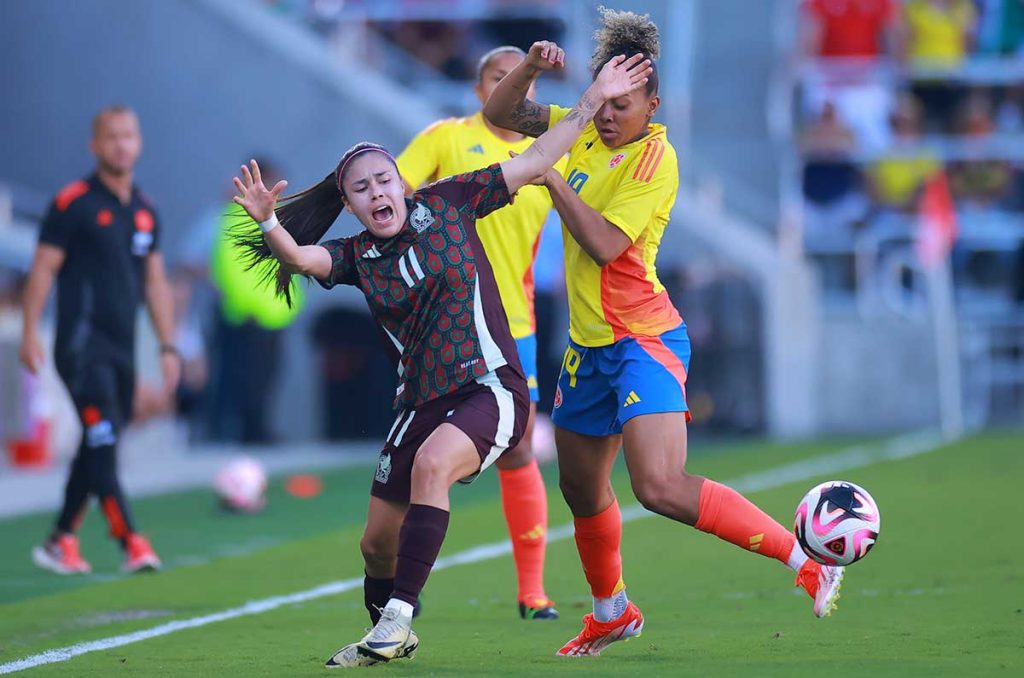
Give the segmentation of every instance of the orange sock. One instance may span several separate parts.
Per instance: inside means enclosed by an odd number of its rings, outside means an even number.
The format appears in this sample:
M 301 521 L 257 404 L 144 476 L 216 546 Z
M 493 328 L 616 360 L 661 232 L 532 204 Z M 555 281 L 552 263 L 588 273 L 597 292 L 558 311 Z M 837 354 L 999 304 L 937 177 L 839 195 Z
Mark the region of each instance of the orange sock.
M 786 563 L 796 543 L 795 536 L 788 530 L 734 490 L 724 485 L 705 479 L 700 491 L 698 517 L 695 527 L 740 547 Z
M 586 578 L 591 587 L 592 595 L 596 598 L 609 598 L 622 591 L 625 587 L 622 577 L 622 568 L 620 548 L 622 531 L 621 513 L 616 499 L 602 512 L 594 516 L 574 519 L 575 538 Z
M 546 489 L 537 462 L 533 460 L 525 466 L 509 470 L 499 470 L 502 503 L 511 538 L 518 582 L 518 600 L 528 605 L 547 600 L 543 579 L 543 572 L 546 548 L 547 516 L 547 502 Z

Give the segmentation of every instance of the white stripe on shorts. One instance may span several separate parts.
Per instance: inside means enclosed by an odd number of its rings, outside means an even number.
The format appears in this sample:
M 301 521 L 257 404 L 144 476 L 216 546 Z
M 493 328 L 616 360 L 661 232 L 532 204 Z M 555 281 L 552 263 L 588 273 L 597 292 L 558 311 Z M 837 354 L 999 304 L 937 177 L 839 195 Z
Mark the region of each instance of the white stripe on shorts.
M 492 464 L 508 447 L 514 430 L 515 422 L 515 411 L 514 400 L 511 392 L 503 386 L 495 372 L 489 372 L 476 380 L 476 381 L 490 389 L 494 395 L 498 406 L 498 418 L 495 442 L 488 454 L 481 464 L 480 471 L 482 471 Z
M 396 447 L 399 447 L 406 432 L 409 427 L 415 416 L 416 412 L 415 410 L 410 410 L 409 417 L 399 431 L 395 439 L 392 444 Z
M 402 410 L 397 417 L 394 423 L 388 433 L 385 439 L 385 443 L 389 443 L 391 439 L 403 418 L 404 418 L 406 411 Z

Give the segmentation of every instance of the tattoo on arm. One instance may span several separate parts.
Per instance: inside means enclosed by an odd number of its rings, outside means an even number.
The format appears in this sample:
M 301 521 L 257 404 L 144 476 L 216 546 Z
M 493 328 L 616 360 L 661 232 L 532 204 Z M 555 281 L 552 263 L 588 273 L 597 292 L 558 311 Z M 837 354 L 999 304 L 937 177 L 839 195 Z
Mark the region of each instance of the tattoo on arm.
M 549 123 L 547 119 L 547 109 L 531 100 L 523 100 L 512 109 L 508 119 L 513 130 L 536 138 L 548 129 Z
M 579 129 L 584 129 L 593 117 L 597 103 L 588 95 L 585 93 L 576 106 L 566 115 L 565 120 L 571 122 Z

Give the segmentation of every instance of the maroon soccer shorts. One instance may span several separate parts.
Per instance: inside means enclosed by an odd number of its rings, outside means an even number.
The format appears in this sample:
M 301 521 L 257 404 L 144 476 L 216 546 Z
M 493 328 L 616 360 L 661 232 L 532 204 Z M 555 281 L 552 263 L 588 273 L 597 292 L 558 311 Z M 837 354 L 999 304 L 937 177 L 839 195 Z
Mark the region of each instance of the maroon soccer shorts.
M 410 498 L 412 465 L 417 451 L 434 430 L 444 423 L 450 423 L 466 434 L 473 442 L 480 457 L 480 467 L 477 472 L 459 482 L 470 483 L 505 451 L 513 448 L 519 443 L 526 426 L 529 410 L 529 398 L 526 382 L 508 367 L 502 367 L 454 392 L 423 404 L 416 408 L 401 411 L 387 437 L 375 471 L 371 495 L 390 501 L 408 503 Z

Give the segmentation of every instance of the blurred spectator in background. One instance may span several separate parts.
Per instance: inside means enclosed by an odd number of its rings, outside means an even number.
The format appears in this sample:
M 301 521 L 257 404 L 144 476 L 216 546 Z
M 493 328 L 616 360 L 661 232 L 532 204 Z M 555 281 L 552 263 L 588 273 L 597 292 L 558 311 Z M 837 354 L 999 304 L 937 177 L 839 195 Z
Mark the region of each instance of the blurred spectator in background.
M 959 67 L 972 49 L 977 19 L 972 0 L 908 0 L 905 7 L 907 31 L 907 55 L 909 65 L 915 68 L 947 70 Z M 913 83 L 912 90 L 924 106 L 926 127 L 930 132 L 949 133 L 953 117 L 960 106 L 964 93 L 963 86 L 940 76 L 926 77 Z
M 882 149 L 888 142 L 887 113 L 892 104 L 892 96 L 886 83 L 880 80 L 875 69 L 881 57 L 898 58 L 903 54 L 904 46 L 900 7 L 896 0 L 805 0 L 802 6 L 801 37 L 803 54 L 810 59 L 821 59 L 805 82 L 805 108 L 815 116 L 828 101 L 855 135 L 860 146 L 865 149 Z
M 804 200 L 803 217 L 805 245 L 808 252 L 818 256 L 825 285 L 830 288 L 851 286 L 853 282 L 853 268 L 852 257 L 849 253 L 853 246 L 854 224 L 859 223 L 866 215 L 868 204 L 863 191 L 860 171 L 852 156 L 856 149 L 856 141 L 853 133 L 839 118 L 834 105 L 826 101 L 819 118 L 805 130 L 800 140 L 800 147 L 805 159 L 802 181 Z
M 870 165 L 867 171 L 868 186 L 875 208 L 882 213 L 889 212 L 910 213 L 916 206 L 918 197 L 926 181 L 942 169 L 941 161 L 932 152 L 920 146 L 922 112 L 920 103 L 910 93 L 902 93 L 897 98 L 896 104 L 890 115 L 890 123 L 893 135 L 892 149 Z
M 220 210 L 209 260 L 210 281 L 218 292 L 210 352 L 211 371 L 206 411 L 209 437 L 214 441 L 250 444 L 267 444 L 274 441 L 274 435 L 268 426 L 270 400 L 280 361 L 282 330 L 291 324 L 304 305 L 304 291 L 299 285 L 293 285 L 291 308 L 262 277 L 262 269 L 248 270 L 239 250 L 231 245 L 226 232 L 231 225 L 247 218 L 243 210 L 232 202 L 226 202 Z M 276 183 L 281 175 L 274 162 L 264 159 L 258 162 L 268 182 Z
M 1000 54 L 1020 56 L 1024 47 L 1024 0 L 989 0 L 989 4 L 998 4 L 999 9 L 997 26 L 999 27 L 997 49 Z
M 474 73 L 471 57 L 466 47 L 470 25 L 464 22 L 422 21 L 407 21 L 398 23 L 385 32 L 397 45 L 420 61 L 449 78 L 461 80 L 470 80 Z
M 813 58 L 852 58 L 873 59 L 888 54 L 899 54 L 902 49 L 899 5 L 896 0 L 804 0 L 802 11 L 802 37 L 804 53 Z
M 802 184 L 805 201 L 805 232 L 808 239 L 835 239 L 850 231 L 847 226 L 863 217 L 866 205 L 861 189 L 861 179 L 859 170 L 851 157 L 856 149 L 856 140 L 852 131 L 840 120 L 834 105 L 826 101 L 819 118 L 803 132 L 800 143 L 805 160 Z
M 956 127 L 956 133 L 972 144 L 966 148 L 972 157 L 954 161 L 949 165 L 950 184 L 955 199 L 972 208 L 989 208 L 995 206 L 1008 196 L 1012 189 L 1013 173 L 1010 164 L 1002 159 L 986 157 L 991 154 L 991 149 L 982 143 L 991 136 L 995 128 L 992 112 L 992 103 L 986 93 L 976 89 L 967 99 L 959 117 Z
M 912 66 L 928 68 L 954 68 L 960 65 L 973 47 L 977 17 L 972 0 L 908 0 L 905 8 L 907 32 L 907 56 Z

